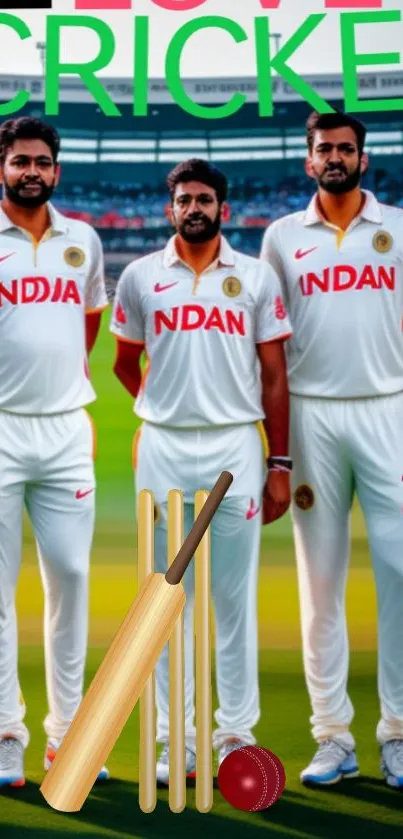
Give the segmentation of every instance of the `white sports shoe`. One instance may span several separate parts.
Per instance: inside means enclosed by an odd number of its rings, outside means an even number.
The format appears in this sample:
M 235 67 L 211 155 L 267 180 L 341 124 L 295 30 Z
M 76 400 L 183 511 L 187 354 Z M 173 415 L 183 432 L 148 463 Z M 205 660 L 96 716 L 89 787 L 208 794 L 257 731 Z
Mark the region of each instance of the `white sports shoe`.
M 159 757 L 156 766 L 156 776 L 157 782 L 167 785 L 169 784 L 169 745 L 165 744 Z M 186 746 L 185 755 L 186 779 L 192 779 L 196 777 L 196 753 L 187 747 Z
M 403 788 L 403 739 L 394 739 L 385 743 L 381 748 L 381 770 L 385 776 L 386 782 L 389 786 L 396 788 Z
M 62 741 L 63 740 L 48 739 L 45 752 L 44 765 L 45 770 L 48 771 L 56 755 L 56 753 Z M 102 781 L 107 780 L 111 777 L 109 771 L 105 765 L 101 770 L 97 777 L 97 781 Z
M 23 761 L 24 757 L 24 748 L 21 742 L 11 735 L 7 735 L 0 740 L 0 787 L 4 786 L 19 787 L 24 786 L 25 782 Z
M 218 751 L 218 769 L 222 763 L 228 755 L 234 751 L 245 747 L 250 744 L 240 739 L 235 738 L 231 738 L 225 741 Z
M 335 784 L 344 778 L 353 778 L 359 776 L 359 771 L 355 751 L 351 750 L 342 745 L 340 741 L 335 738 L 330 738 L 320 743 L 312 761 L 300 774 L 300 778 L 303 783 L 323 785 Z

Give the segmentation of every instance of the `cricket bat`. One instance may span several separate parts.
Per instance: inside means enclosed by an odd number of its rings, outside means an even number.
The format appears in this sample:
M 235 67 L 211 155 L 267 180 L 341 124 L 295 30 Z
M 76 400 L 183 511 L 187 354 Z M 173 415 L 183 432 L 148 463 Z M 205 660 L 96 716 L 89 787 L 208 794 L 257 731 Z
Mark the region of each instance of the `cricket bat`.
M 166 574 L 154 573 L 146 578 L 83 699 L 40 789 L 44 798 L 53 809 L 63 812 L 75 812 L 81 809 L 102 767 L 106 761 L 146 684 L 185 604 L 185 594 L 181 580 L 217 509 L 233 480 L 231 473 L 224 471 L 216 482 L 182 546 Z

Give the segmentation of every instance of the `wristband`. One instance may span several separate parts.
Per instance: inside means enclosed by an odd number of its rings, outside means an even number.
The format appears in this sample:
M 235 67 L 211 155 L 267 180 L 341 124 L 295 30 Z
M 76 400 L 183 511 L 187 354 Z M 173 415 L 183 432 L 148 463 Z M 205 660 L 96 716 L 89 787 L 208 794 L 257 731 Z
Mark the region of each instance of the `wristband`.
M 267 458 L 267 466 L 270 471 L 274 471 L 291 472 L 293 467 L 293 463 L 291 457 L 271 456 Z

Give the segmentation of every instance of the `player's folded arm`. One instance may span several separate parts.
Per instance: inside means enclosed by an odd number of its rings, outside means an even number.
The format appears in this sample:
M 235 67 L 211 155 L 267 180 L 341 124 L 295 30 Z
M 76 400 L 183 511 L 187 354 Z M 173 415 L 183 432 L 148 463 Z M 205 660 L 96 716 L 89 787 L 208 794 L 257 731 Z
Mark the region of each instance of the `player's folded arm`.
M 139 391 L 142 378 L 141 361 L 141 357 L 145 347 L 145 342 L 135 341 L 122 337 L 116 337 L 117 342 L 116 349 L 116 357 L 113 370 L 117 377 L 132 396 L 135 398 Z
M 257 344 L 257 352 L 261 365 L 262 395 L 262 403 L 264 414 L 263 423 L 268 443 L 270 455 L 283 458 L 288 456 L 289 418 L 289 397 L 287 369 L 284 347 L 284 339 L 281 337 Z M 289 505 L 289 493 L 288 478 L 283 473 L 275 476 L 276 487 L 273 487 L 273 479 L 269 473 L 264 489 L 263 498 L 263 524 L 269 524 L 284 515 Z M 279 491 L 284 498 L 278 498 Z
M 107 306 L 101 307 L 103 308 L 86 311 L 85 316 L 86 347 L 88 355 L 91 351 L 96 341 L 98 333 L 100 328 L 102 313 Z
M 262 380 L 267 386 L 271 386 L 277 379 L 287 377 L 286 361 L 284 347 L 284 342 L 292 335 L 289 333 L 267 340 L 256 343 L 257 353 L 261 364 Z
M 286 456 L 288 449 L 289 403 L 289 392 L 286 360 L 283 340 L 257 344 L 257 351 L 261 366 L 262 400 L 264 415 L 263 423 L 269 446 L 270 454 L 274 456 Z

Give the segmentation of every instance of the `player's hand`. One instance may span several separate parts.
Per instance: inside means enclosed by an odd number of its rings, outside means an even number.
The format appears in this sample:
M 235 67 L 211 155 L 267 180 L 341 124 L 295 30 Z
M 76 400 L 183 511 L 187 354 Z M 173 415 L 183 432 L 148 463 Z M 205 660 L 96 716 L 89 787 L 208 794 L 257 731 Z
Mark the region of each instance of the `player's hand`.
M 263 494 L 263 509 L 262 524 L 268 524 L 282 517 L 287 511 L 290 505 L 291 497 L 290 472 L 271 471 L 268 475 L 265 484 Z

